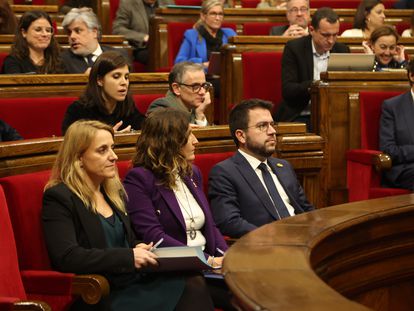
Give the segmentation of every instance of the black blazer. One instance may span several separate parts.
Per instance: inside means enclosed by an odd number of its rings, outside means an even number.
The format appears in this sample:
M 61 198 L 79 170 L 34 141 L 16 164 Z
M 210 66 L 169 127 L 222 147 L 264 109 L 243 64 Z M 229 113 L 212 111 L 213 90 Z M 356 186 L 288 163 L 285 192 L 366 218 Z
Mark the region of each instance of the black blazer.
M 83 203 L 65 184 L 61 183 L 46 190 L 43 197 L 42 219 L 45 238 L 47 247 L 51 261 L 53 267 L 59 271 L 83 274 L 95 273 L 105 275 L 111 283 L 112 275 L 123 273 L 135 273 L 134 259 L 132 248 L 139 243 L 136 239 L 134 233 L 131 228 L 129 218 L 126 213 L 123 213 L 114 208 L 124 225 L 128 244 L 131 248 L 115 248 L 107 249 L 105 235 L 98 215 L 90 211 Z
M 271 27 L 269 34 L 275 36 L 282 36 L 284 33 L 289 27 L 289 25 L 283 25 L 281 26 L 275 26 Z
M 310 87 L 313 80 L 313 65 L 312 38 L 310 35 L 288 41 L 285 46 L 282 57 L 282 96 L 283 100 L 275 117 L 276 121 L 291 121 L 297 117 L 307 106 L 310 99 Z M 336 42 L 331 51 L 333 53 L 349 53 L 350 51 L 346 45 Z
M 382 109 L 379 134 L 380 142 L 380 149 L 391 156 L 392 162 L 392 168 L 384 173 L 387 180 L 394 186 L 400 187 L 396 182 L 400 175 L 406 170 L 414 170 L 414 124 L 413 120 L 414 114 L 414 102 L 410 91 L 401 95 L 385 100 L 382 105 Z M 414 180 L 410 183 L 414 186 Z

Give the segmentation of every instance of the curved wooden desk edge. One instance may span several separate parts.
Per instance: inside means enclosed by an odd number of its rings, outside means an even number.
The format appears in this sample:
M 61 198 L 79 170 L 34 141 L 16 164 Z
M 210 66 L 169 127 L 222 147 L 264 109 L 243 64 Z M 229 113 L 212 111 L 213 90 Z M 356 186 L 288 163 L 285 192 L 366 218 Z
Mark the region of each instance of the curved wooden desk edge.
M 295 216 L 263 226 L 239 239 L 226 254 L 223 270 L 226 282 L 233 293 L 237 305 L 243 310 L 347 310 L 371 310 L 355 301 L 363 302 L 371 307 L 379 306 L 378 297 L 374 293 L 378 288 L 385 289 L 400 283 L 414 280 L 414 194 L 351 203 L 334 206 Z M 391 304 L 392 297 L 387 296 Z M 414 290 L 414 284 L 410 289 Z

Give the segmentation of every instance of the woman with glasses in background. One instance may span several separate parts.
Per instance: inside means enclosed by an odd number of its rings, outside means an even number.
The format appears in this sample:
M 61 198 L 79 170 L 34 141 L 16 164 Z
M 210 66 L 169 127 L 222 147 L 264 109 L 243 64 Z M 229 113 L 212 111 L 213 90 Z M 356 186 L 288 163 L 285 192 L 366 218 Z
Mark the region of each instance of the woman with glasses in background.
M 383 25 L 386 17 L 384 13 L 385 8 L 381 0 L 362 0 L 358 7 L 354 18 L 353 29 L 349 29 L 344 31 L 341 36 L 344 37 L 360 37 L 368 39 L 373 31 L 377 28 Z
M 46 74 L 63 73 L 63 68 L 60 61 L 59 50 L 59 46 L 54 38 L 52 22 L 48 14 L 43 11 L 34 10 L 25 12 L 20 19 L 15 36 L 15 41 L 12 47 L 11 52 L 5 59 L 3 64 L 2 73 L 8 74 L 31 73 Z

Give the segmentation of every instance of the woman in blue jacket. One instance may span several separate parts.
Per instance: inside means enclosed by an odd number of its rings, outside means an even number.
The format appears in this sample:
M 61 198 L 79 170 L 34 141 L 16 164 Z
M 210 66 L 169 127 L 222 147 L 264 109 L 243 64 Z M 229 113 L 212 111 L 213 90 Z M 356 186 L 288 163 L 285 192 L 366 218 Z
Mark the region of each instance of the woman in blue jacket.
M 222 28 L 223 19 L 224 19 L 223 3 L 219 0 L 205 0 L 202 5 L 199 21 L 195 24 L 193 29 L 187 30 L 184 34 L 184 38 L 175 61 L 177 63 L 184 61 L 191 61 L 197 63 L 202 63 L 207 69 L 211 52 L 215 51 L 219 51 L 222 45 L 228 42 L 228 38 L 236 35 L 235 31 L 230 28 Z

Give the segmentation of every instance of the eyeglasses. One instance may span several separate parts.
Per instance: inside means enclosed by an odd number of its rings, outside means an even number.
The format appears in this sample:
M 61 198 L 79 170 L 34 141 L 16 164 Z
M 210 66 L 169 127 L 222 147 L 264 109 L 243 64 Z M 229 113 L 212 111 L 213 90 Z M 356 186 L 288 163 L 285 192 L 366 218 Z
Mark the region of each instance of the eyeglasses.
M 213 85 L 209 82 L 205 82 L 201 84 L 199 83 L 191 84 L 179 83 L 177 84 L 182 85 L 188 87 L 192 89 L 193 93 L 198 93 L 201 89 L 202 88 L 207 92 L 209 91 L 212 86 Z
M 271 122 L 261 122 L 257 124 L 252 126 L 249 126 L 245 129 L 252 128 L 256 128 L 260 131 L 263 132 L 267 132 L 271 126 L 273 128 L 275 123 L 273 121 Z
M 295 7 L 288 10 L 289 13 L 299 14 L 297 13 L 300 12 L 302 14 L 308 13 L 309 9 L 308 7 L 301 7 L 299 8 Z
M 218 18 L 216 17 L 222 18 L 224 17 L 224 13 L 222 12 L 208 12 L 207 15 L 211 17 Z

